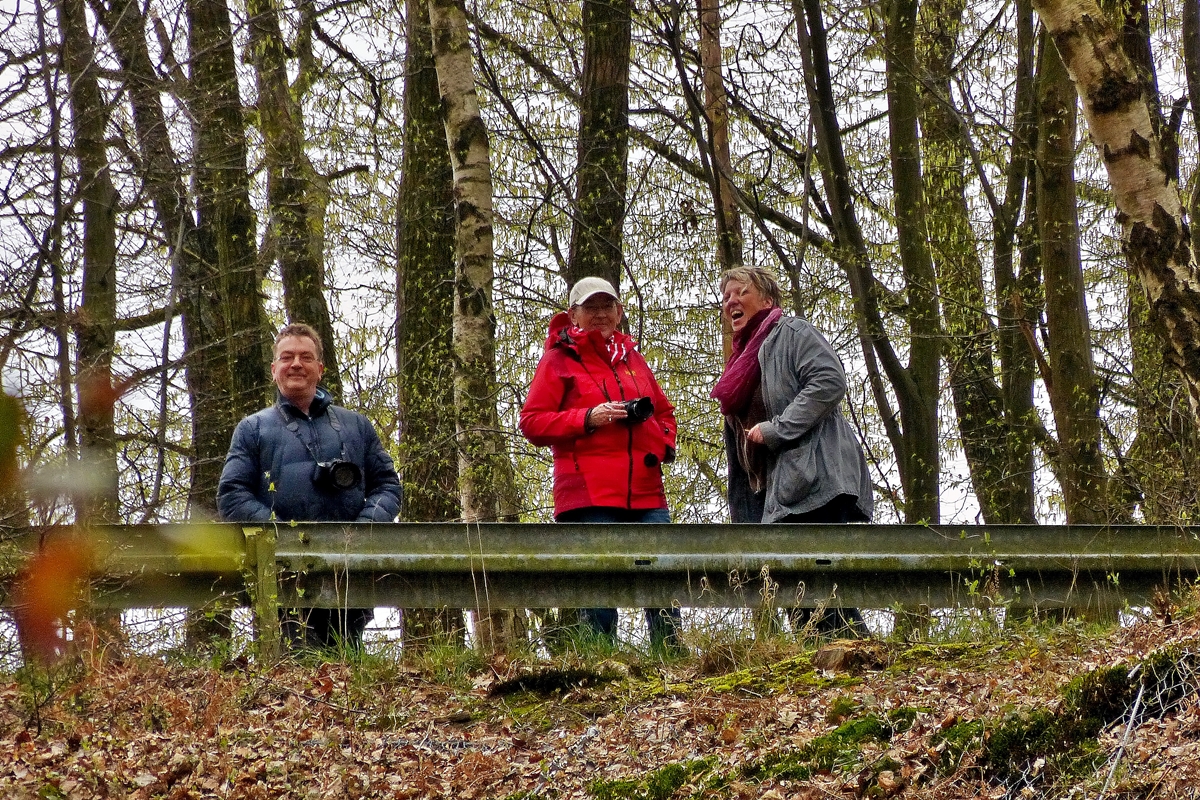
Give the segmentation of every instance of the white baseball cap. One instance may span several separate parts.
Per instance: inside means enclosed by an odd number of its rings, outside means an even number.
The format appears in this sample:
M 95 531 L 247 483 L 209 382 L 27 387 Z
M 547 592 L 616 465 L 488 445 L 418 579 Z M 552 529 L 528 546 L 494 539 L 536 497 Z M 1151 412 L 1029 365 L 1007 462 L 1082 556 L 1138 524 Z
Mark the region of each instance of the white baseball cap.
M 612 284 L 606 280 L 598 277 L 586 277 L 579 280 L 570 291 L 569 300 L 569 307 L 573 307 L 581 304 L 591 297 L 597 294 L 606 294 L 619 301 L 619 294 Z

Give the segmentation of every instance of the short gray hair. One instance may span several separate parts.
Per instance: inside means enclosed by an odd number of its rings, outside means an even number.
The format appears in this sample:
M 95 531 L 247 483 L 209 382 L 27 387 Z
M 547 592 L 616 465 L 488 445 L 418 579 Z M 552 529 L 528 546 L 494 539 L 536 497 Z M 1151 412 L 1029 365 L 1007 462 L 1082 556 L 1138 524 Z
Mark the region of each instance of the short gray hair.
M 319 335 L 313 327 L 304 323 L 292 323 L 285 326 L 280 330 L 275 338 L 273 349 L 277 348 L 280 341 L 286 337 L 298 337 L 311 339 L 315 344 L 317 360 L 323 362 L 323 346 Z

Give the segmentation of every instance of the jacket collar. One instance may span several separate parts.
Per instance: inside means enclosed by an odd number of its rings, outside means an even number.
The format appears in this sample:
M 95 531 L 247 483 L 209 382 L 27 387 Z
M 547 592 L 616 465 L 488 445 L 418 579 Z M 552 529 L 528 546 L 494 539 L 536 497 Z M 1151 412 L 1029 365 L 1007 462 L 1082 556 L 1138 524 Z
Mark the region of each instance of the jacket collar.
M 552 319 L 549 326 L 549 334 L 544 348 L 548 352 L 555 347 L 563 348 L 576 358 L 582 360 L 584 345 L 606 360 L 610 358 L 609 344 L 603 341 L 597 332 L 580 336 L 572 334 L 573 328 L 578 335 L 579 330 L 574 327 L 567 312 L 558 312 Z M 618 344 L 618 353 L 614 362 L 626 359 L 629 353 L 637 348 L 637 344 L 629 335 L 617 329 L 614 333 L 612 341 Z
M 332 395 L 323 387 L 317 386 L 316 393 L 306 417 L 315 418 L 325 413 L 328 408 L 332 403 Z M 299 416 L 306 416 L 299 408 L 294 405 L 277 390 L 277 404 L 290 415 Z

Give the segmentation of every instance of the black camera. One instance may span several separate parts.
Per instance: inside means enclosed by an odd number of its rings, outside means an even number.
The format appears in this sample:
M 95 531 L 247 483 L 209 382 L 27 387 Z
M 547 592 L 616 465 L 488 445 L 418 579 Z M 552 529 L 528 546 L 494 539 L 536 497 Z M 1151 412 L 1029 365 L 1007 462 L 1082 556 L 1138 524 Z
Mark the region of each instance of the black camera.
M 313 481 L 315 485 L 327 491 L 344 491 L 352 488 L 359 484 L 362 478 L 362 471 L 355 463 L 339 459 L 326 462 L 317 462 Z
M 634 399 L 623 401 L 623 407 L 627 414 L 626 421 L 632 423 L 639 423 L 644 422 L 652 417 L 654 413 L 654 405 L 651 397 L 642 397 Z

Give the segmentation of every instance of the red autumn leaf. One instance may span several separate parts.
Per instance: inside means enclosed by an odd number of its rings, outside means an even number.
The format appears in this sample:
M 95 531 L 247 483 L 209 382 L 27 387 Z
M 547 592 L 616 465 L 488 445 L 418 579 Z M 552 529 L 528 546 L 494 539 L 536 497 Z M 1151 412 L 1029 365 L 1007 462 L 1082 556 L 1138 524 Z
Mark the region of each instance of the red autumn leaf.
M 81 540 L 72 538 L 52 541 L 30 559 L 19 582 L 16 594 L 15 616 L 23 645 L 32 656 L 49 660 L 63 652 L 65 643 L 61 631 L 61 622 L 70 610 L 78 605 L 80 583 L 87 576 L 91 559 L 90 548 Z

